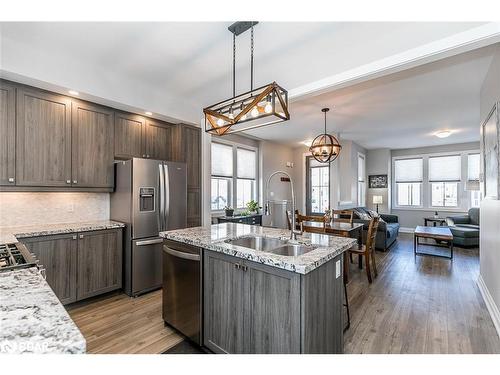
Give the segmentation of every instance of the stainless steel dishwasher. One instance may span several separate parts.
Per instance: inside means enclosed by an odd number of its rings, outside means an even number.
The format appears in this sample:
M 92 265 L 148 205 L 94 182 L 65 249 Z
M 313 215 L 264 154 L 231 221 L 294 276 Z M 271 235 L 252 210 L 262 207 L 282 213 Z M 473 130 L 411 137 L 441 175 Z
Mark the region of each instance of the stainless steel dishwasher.
M 163 249 L 163 318 L 165 322 L 186 336 L 194 342 L 200 345 L 202 344 L 202 318 L 203 314 L 202 310 L 202 249 L 197 247 L 171 241 L 165 239 Z

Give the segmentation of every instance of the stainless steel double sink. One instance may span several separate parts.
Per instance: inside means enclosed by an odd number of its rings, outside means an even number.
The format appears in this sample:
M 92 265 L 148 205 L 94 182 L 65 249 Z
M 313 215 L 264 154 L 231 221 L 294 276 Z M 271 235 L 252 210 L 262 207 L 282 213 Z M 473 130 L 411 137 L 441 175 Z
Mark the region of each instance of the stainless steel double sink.
M 313 250 L 318 246 L 314 246 L 299 244 L 294 244 L 287 242 L 289 241 L 274 238 L 260 237 L 241 237 L 241 238 L 226 240 L 225 242 L 230 244 L 255 250 L 285 256 L 300 256 Z

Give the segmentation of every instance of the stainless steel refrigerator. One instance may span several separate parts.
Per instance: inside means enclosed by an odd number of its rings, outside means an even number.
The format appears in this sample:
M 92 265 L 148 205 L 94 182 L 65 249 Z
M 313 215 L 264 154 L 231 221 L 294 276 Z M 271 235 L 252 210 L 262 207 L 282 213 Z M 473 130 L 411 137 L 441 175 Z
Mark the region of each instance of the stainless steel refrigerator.
M 116 162 L 115 167 L 115 191 L 111 195 L 111 219 L 126 223 L 124 246 L 124 290 L 130 296 L 135 296 L 162 287 L 162 240 L 159 236 L 159 231 L 186 228 L 187 202 L 187 185 L 186 164 L 159 160 L 134 158 L 129 160 Z

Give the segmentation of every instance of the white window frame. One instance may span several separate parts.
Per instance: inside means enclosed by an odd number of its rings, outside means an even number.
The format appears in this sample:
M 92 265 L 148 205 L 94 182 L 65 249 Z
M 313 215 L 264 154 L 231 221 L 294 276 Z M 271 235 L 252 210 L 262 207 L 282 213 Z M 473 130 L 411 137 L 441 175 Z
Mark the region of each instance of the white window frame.
M 366 158 L 365 154 L 358 152 L 357 155 L 356 165 L 357 169 L 357 200 L 358 206 L 362 206 L 366 207 L 366 191 L 367 193 L 366 184 Z M 360 181 L 359 166 L 359 159 L 363 159 L 363 165 L 364 173 L 361 180 Z
M 463 175 L 464 154 L 460 152 L 454 153 L 448 153 L 445 155 L 429 155 L 427 158 L 427 167 L 429 170 L 429 159 L 434 158 L 438 158 L 444 156 L 459 156 L 461 165 L 460 172 L 460 181 L 431 181 L 430 182 L 428 178 L 429 200 L 429 207 L 434 210 L 440 210 L 457 209 L 461 207 L 461 196 L 460 192 L 461 187 L 466 187 L 463 184 L 466 180 Z M 436 206 L 432 205 L 432 183 L 457 183 L 457 202 L 456 206 L 445 206 L 447 205 L 440 206 Z M 466 168 L 468 161 L 468 153 L 465 157 L 465 162 Z M 443 198 L 443 205 L 444 203 L 444 196 Z
M 467 178 L 467 171 L 468 155 L 480 153 L 478 149 L 473 150 L 457 151 L 423 154 L 419 154 L 399 156 L 393 156 L 391 162 L 392 179 L 391 183 L 392 191 L 391 196 L 393 209 L 398 210 L 416 210 L 433 211 L 466 212 L 471 206 L 471 201 L 470 192 L 465 190 Z M 431 182 L 429 182 L 429 158 L 444 156 L 452 156 L 455 155 L 461 155 L 461 179 L 458 183 L 457 194 L 457 207 L 443 206 L 432 206 L 431 191 Z M 421 206 L 401 206 L 397 205 L 397 184 L 395 181 L 395 160 L 414 159 L 417 158 L 423 158 L 423 177 L 421 185 Z
M 393 157 L 392 160 L 392 175 L 394 177 L 392 182 L 393 200 L 392 204 L 394 208 L 399 209 L 419 209 L 423 208 L 423 195 L 425 176 L 424 177 L 425 172 L 425 168 L 424 166 L 425 162 L 423 159 L 422 166 L 422 182 L 406 182 L 409 183 L 418 183 L 421 185 L 420 190 L 420 205 L 397 205 L 398 188 L 398 184 L 395 180 L 395 164 L 396 160 L 422 159 L 424 158 L 420 155 L 411 155 L 413 156 Z
M 250 151 L 254 151 L 256 156 L 255 165 L 255 181 L 254 188 L 255 190 L 253 195 L 255 200 L 258 200 L 259 194 L 259 148 L 235 142 L 224 140 L 218 139 L 210 143 L 217 143 L 222 145 L 231 146 L 233 150 L 233 169 L 232 176 L 225 177 L 219 176 L 215 176 L 211 174 L 211 178 L 226 178 L 230 180 L 230 184 L 229 200 L 231 203 L 231 207 L 236 211 L 245 209 L 242 207 L 236 207 L 237 203 L 237 183 L 238 179 L 252 180 L 253 179 L 238 178 L 237 173 L 237 149 L 245 149 Z M 218 215 L 222 214 L 225 210 L 211 210 L 212 214 Z M 210 194 L 211 197 L 211 191 Z

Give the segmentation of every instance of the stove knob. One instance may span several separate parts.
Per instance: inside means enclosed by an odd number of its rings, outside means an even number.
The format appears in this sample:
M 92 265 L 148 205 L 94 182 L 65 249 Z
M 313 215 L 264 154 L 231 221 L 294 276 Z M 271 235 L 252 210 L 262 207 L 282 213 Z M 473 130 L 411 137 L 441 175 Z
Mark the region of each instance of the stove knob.
M 10 183 L 14 183 L 15 181 L 15 179 L 11 177 L 11 178 L 8 179 L 9 184 Z

